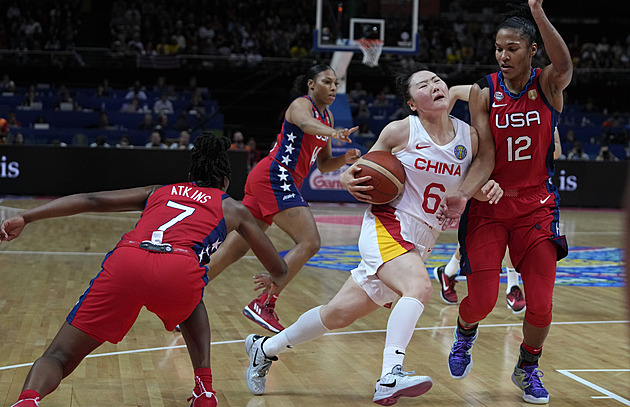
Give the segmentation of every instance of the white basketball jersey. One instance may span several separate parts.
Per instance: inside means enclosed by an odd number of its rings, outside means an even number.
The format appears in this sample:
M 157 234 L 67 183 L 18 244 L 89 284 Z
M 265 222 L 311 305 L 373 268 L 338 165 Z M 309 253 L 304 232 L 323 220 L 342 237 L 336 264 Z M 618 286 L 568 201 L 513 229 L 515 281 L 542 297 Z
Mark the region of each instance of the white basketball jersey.
M 472 160 L 470 129 L 469 124 L 449 115 L 454 127 L 455 135 L 454 140 L 443 146 L 438 145 L 433 141 L 424 128 L 418 116 L 407 116 L 410 123 L 409 141 L 405 149 L 394 154 L 403 164 L 406 174 L 406 180 L 403 192 L 400 197 L 389 204 L 398 210 L 403 211 L 417 218 L 436 230 L 440 227 L 435 215 L 444 196 L 457 190 L 466 174 Z

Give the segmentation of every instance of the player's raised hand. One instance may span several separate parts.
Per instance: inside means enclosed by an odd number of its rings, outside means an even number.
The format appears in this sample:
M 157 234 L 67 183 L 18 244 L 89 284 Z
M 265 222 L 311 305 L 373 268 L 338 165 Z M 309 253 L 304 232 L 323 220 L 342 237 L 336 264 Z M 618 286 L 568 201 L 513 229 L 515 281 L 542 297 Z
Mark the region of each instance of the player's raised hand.
M 350 128 L 351 129 L 345 128 L 333 129 L 333 131 L 331 135 L 331 137 L 337 139 L 347 142 L 351 142 L 349 135 L 358 130 L 359 126 L 357 126 Z

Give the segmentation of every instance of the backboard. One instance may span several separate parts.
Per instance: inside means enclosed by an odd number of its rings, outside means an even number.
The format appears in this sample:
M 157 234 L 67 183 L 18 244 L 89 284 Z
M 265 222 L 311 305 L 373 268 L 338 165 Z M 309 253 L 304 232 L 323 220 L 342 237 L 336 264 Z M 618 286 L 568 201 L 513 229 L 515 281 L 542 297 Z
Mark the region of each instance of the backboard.
M 383 41 L 383 53 L 398 54 L 413 54 L 417 52 L 418 36 L 418 30 L 419 0 L 317 0 L 316 7 L 316 22 L 313 41 L 314 48 L 318 51 L 323 52 L 345 51 L 360 52 L 359 48 L 355 41 L 361 38 L 379 39 Z

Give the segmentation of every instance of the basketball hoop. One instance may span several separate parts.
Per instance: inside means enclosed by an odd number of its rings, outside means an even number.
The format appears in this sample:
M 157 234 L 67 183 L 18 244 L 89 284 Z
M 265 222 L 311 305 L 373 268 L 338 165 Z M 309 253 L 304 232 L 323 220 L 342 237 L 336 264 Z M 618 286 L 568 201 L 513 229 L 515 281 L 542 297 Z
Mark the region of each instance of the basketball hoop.
M 383 41 L 379 39 L 370 39 L 363 38 L 355 40 L 363 54 L 363 58 L 362 63 L 370 67 L 374 67 L 378 66 L 378 61 L 380 57 L 383 47 Z

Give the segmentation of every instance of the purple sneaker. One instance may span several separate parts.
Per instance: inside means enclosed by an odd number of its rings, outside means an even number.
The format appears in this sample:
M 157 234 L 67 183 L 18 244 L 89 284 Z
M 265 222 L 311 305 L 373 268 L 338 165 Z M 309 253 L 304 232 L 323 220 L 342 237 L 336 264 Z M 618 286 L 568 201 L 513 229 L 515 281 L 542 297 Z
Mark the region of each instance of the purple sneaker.
M 454 332 L 454 339 L 449 356 L 448 361 L 449 371 L 452 378 L 457 379 L 462 379 L 466 377 L 470 371 L 473 365 L 471 353 L 471 349 L 478 336 L 478 328 L 476 331 L 474 336 L 468 337 L 461 335 L 456 328 Z
M 538 368 L 538 365 L 527 365 L 522 368 L 516 367 L 511 377 L 514 384 L 520 388 L 523 392 L 522 398 L 527 402 L 537 404 L 545 404 L 549 402 L 549 394 L 544 387 L 540 378 L 544 375 Z

